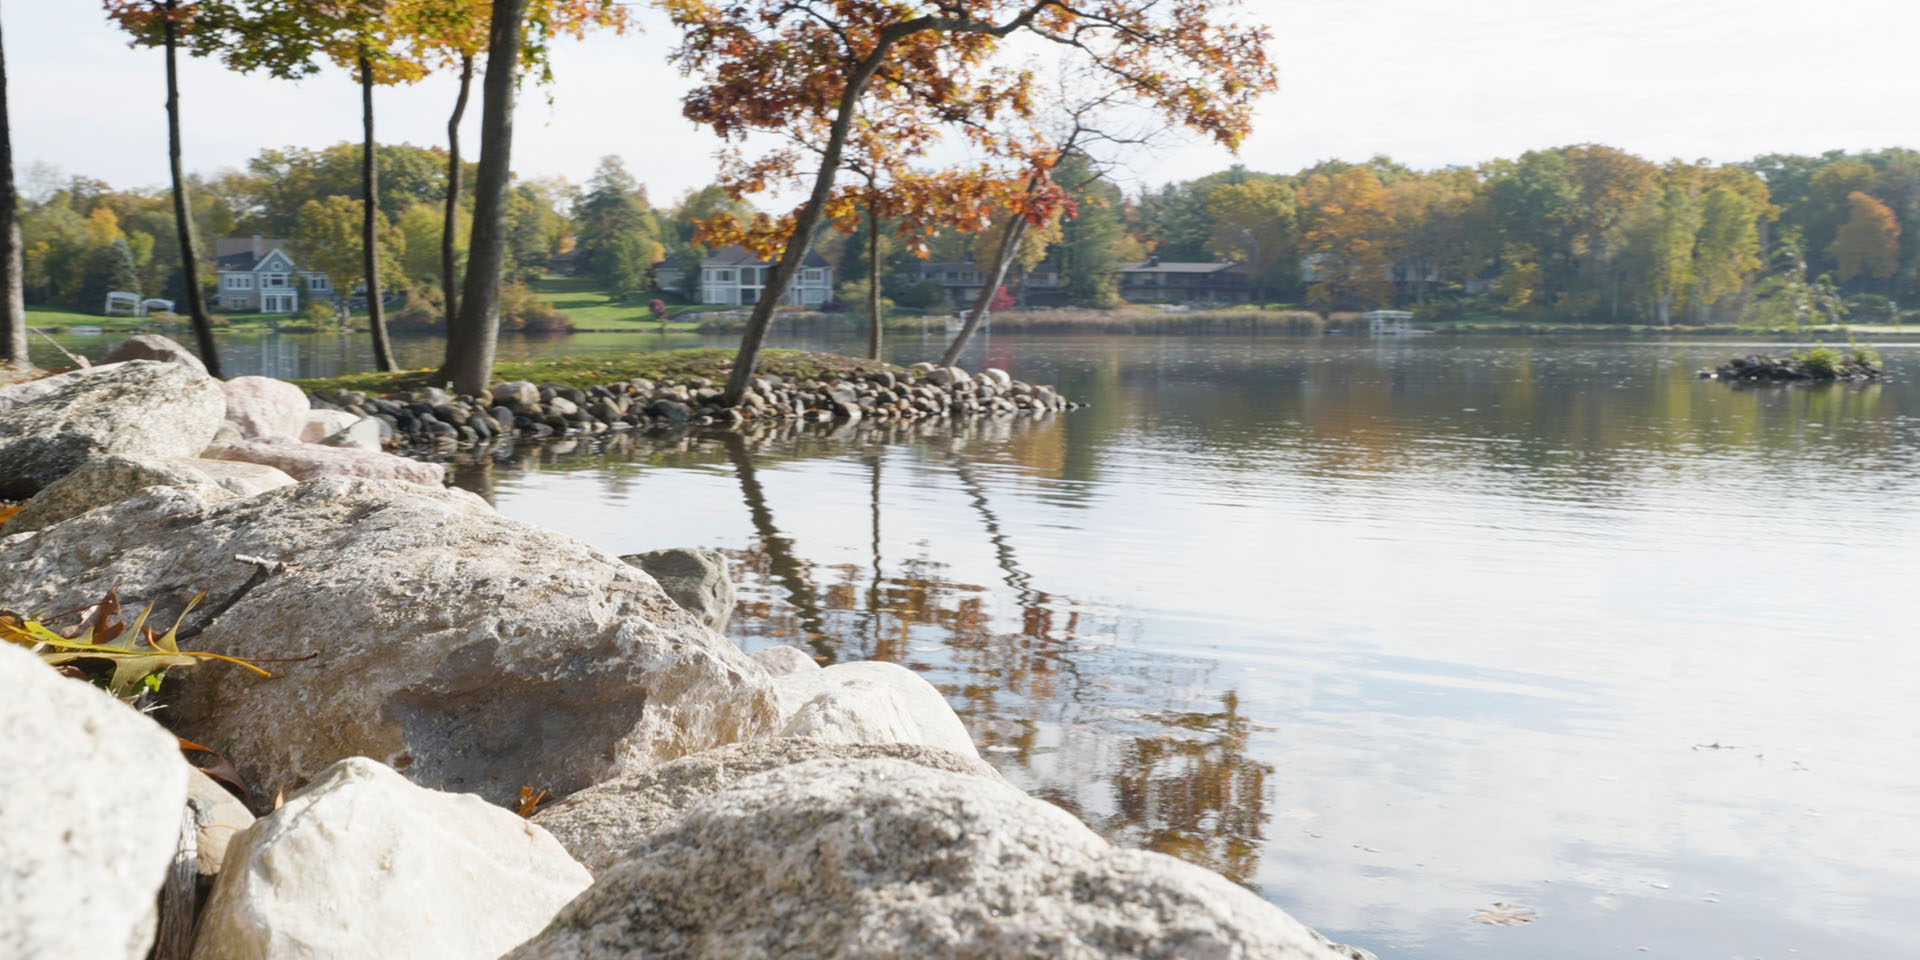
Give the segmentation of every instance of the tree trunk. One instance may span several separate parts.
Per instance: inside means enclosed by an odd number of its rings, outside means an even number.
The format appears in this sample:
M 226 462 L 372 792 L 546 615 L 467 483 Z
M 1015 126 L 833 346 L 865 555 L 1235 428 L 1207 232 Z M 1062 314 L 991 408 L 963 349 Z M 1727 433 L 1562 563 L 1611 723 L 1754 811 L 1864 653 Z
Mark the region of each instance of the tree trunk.
M 868 359 L 878 361 L 881 355 L 882 323 L 880 300 L 880 270 L 878 260 L 879 244 L 877 219 L 875 205 L 876 198 L 871 178 L 869 178 L 869 194 L 867 207 L 868 249 L 868 274 L 867 311 L 870 328 L 868 342 Z
M 372 64 L 364 53 L 358 62 L 362 92 L 364 146 L 362 160 L 363 198 L 363 223 L 362 228 L 363 258 L 369 325 L 373 343 L 376 368 L 382 372 L 391 372 L 397 369 L 387 334 L 380 292 L 379 254 L 376 221 L 378 209 L 378 176 L 374 124 Z
M 809 199 L 800 211 L 780 260 L 775 264 L 746 327 L 721 402 L 736 407 L 750 387 L 761 349 L 775 310 L 805 255 L 831 193 L 857 104 L 875 73 L 886 59 L 898 37 L 884 30 L 879 42 L 848 78 Z
M 498 329 L 500 280 L 505 266 L 507 200 L 515 85 L 522 23 L 528 0 L 491 0 L 491 26 L 483 92 L 480 156 L 475 184 L 475 203 L 460 313 L 449 325 L 459 329 L 458 348 L 450 337 L 445 367 L 458 393 L 483 397 L 489 390 Z
M 168 118 L 170 175 L 172 184 L 173 206 L 188 308 L 199 354 L 210 375 L 218 379 L 222 376 L 209 315 L 205 304 L 198 274 L 194 227 L 182 164 L 177 71 L 177 37 L 174 19 L 176 0 L 167 0 L 163 14 L 167 87 L 166 110 Z
M 453 332 L 452 318 L 457 315 L 458 276 L 456 270 L 456 236 L 462 173 L 459 143 L 459 128 L 469 97 L 474 61 L 472 54 L 462 55 L 459 91 L 448 125 L 449 160 L 448 165 L 448 183 L 441 246 L 442 281 L 444 301 L 444 315 L 447 320 L 450 340 Z
M 0 222 L 0 282 L 5 284 L 0 291 L 0 309 L 6 312 L 0 323 L 0 374 L 10 370 L 24 371 L 30 369 L 23 291 L 22 243 L 18 219 L 16 193 L 12 167 L 10 125 L 7 109 L 4 51 L 0 48 Z
M 1026 224 L 1025 216 L 1015 213 L 1002 231 L 999 253 L 992 272 L 976 296 L 974 304 L 961 329 L 955 336 L 940 360 L 940 366 L 951 366 L 957 362 L 968 341 L 990 313 L 990 306 L 1017 252 Z

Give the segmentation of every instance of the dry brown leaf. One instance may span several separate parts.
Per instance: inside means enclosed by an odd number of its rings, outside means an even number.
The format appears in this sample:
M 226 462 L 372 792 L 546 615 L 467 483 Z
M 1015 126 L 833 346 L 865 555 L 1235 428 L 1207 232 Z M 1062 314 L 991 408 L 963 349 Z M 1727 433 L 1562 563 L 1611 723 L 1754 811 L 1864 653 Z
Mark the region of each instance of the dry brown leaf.
M 516 811 L 523 818 L 531 817 L 538 809 L 541 804 L 550 797 L 549 791 L 542 789 L 536 791 L 534 787 L 524 786 L 519 789 L 519 801 Z
M 202 753 L 212 758 L 212 763 L 207 766 L 194 765 L 201 772 L 218 781 L 233 787 L 239 791 L 239 798 L 249 810 L 253 810 L 255 801 L 250 788 L 235 766 L 224 755 L 213 749 L 176 736 L 179 747 L 183 754 Z

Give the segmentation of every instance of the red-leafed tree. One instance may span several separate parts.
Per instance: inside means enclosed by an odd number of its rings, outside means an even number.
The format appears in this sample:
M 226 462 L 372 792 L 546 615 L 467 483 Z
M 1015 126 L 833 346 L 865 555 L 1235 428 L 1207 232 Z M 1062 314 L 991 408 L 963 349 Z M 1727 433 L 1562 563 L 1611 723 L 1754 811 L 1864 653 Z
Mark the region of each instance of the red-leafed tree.
M 1248 131 L 1254 100 L 1275 84 L 1265 53 L 1267 31 L 1235 21 L 1237 5 L 1221 0 L 1089 0 L 942 0 L 923 9 L 877 0 L 754 0 L 726 5 L 700 0 L 666 0 L 666 10 L 684 35 L 675 59 L 703 81 L 685 99 L 684 114 L 734 144 L 723 155 L 723 183 L 737 196 L 780 183 L 812 181 L 805 203 L 780 218 L 766 218 L 744 231 L 750 249 L 780 254 L 749 321 L 724 397 L 736 404 L 747 391 L 772 316 L 825 216 L 858 215 L 864 190 L 836 191 L 835 180 L 862 114 L 903 135 L 864 146 L 866 159 L 900 173 L 951 129 L 998 157 L 1008 155 L 991 125 L 998 116 L 1031 114 L 1035 85 L 1032 73 L 997 62 L 1002 41 L 1020 33 L 1083 60 L 1109 85 L 1139 98 L 1177 122 L 1235 146 Z M 750 161 L 738 144 L 755 131 L 786 135 L 792 144 Z M 1008 184 L 1004 171 L 985 178 Z

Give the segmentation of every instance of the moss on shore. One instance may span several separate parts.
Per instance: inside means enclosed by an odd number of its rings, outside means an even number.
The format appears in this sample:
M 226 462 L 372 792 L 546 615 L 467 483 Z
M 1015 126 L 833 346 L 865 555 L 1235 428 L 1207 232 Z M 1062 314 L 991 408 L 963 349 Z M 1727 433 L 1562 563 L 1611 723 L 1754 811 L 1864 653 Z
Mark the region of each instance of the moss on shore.
M 525 380 L 536 383 L 554 383 L 583 388 L 636 378 L 685 380 L 696 376 L 723 383 L 730 371 L 736 351 L 731 349 L 701 348 L 597 356 L 567 357 L 495 363 L 493 382 Z M 845 378 L 851 375 L 883 369 L 902 372 L 904 368 L 880 362 L 799 350 L 765 350 L 761 355 L 758 371 L 795 379 Z M 293 380 L 304 389 L 332 392 L 352 390 L 378 395 L 446 384 L 435 369 L 423 369 L 388 373 L 368 372 L 329 378 Z

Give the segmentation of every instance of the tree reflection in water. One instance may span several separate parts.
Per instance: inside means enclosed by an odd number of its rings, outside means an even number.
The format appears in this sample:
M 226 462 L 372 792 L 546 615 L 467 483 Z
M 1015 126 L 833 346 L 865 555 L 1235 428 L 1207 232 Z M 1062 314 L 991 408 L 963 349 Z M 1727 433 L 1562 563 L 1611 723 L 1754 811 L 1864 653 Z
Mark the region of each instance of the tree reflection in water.
M 997 512 L 973 442 L 983 439 L 1028 453 L 1058 446 L 1044 420 L 982 424 L 782 426 L 770 430 L 617 434 L 587 442 L 561 441 L 460 458 L 452 467 L 456 484 L 491 499 L 494 482 L 519 471 L 597 470 L 609 505 L 632 497 L 643 466 L 721 469 L 730 474 L 753 539 L 745 549 L 726 549 L 740 594 L 728 633 L 749 651 L 777 643 L 802 646 L 824 662 L 871 659 L 902 663 L 928 677 L 963 717 L 983 756 L 1022 786 L 1076 814 L 1118 844 L 1167 852 L 1251 885 L 1262 842 L 1269 766 L 1247 756 L 1251 726 L 1232 691 L 1219 696 L 1219 710 L 1194 709 L 1192 663 L 1135 656 L 1113 648 L 1119 623 L 1088 624 L 1077 602 L 1042 589 L 1020 561 L 1016 537 Z M 1001 575 L 993 587 L 956 580 L 925 542 L 904 556 L 883 557 L 884 465 L 918 440 L 909 469 L 943 471 L 960 494 Z M 777 523 L 759 465 L 823 456 L 863 463 L 867 562 L 822 564 Z

